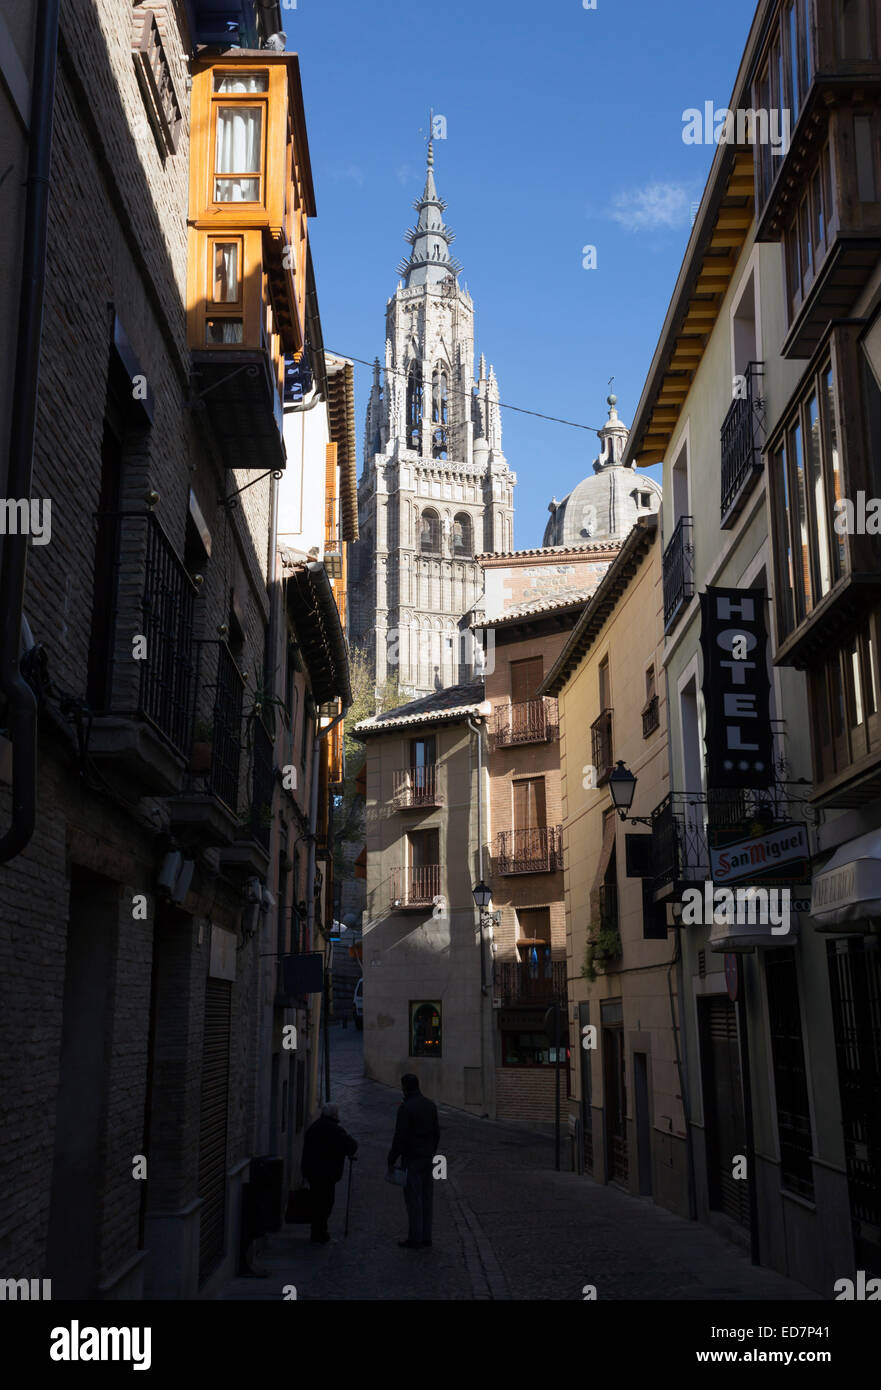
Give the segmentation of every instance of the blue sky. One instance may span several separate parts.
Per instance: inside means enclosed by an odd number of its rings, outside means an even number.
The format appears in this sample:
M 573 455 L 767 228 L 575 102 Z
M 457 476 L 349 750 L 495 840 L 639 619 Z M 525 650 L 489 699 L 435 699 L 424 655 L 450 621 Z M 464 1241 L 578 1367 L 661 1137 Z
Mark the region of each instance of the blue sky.
M 435 143 L 435 174 L 456 239 L 453 248 L 476 308 L 476 346 L 495 366 L 503 401 L 597 428 L 605 421 L 609 377 L 614 375 L 619 414 L 631 423 L 690 231 L 691 207 L 701 196 L 714 148 L 682 143 L 684 108 L 727 105 L 754 11 L 754 0 L 597 0 L 597 10 L 585 10 L 580 0 L 421 3 L 417 0 L 301 0 L 284 14 L 289 48 L 300 56 L 318 212 L 311 234 L 326 347 L 368 360 L 383 354 L 385 302 L 397 286 L 396 265 L 407 249 L 402 235 L 413 219 L 411 202 L 422 190 L 429 106 L 447 119 L 447 140 Z M 599 447 L 595 434 L 503 410 L 503 447 L 519 482 L 515 494 L 515 543 L 519 549 L 540 544 L 551 496 L 562 498 L 589 469 Z M 356 365 L 356 413 L 360 450 L 370 371 Z M 596 246 L 597 269 L 582 268 L 582 247 Z

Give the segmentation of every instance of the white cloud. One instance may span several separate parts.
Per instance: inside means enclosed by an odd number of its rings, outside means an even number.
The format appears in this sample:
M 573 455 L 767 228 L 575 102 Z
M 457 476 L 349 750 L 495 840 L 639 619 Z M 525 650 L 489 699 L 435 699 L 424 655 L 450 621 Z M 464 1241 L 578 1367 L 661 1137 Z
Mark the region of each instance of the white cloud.
M 331 178 L 334 182 L 347 181 L 354 183 L 359 187 L 363 186 L 366 180 L 366 174 L 363 168 L 355 165 L 348 165 L 350 166 L 333 168 L 329 172 Z
M 662 228 L 672 228 L 688 224 L 690 220 L 691 197 L 683 185 L 656 182 L 648 185 L 644 188 L 621 192 L 613 198 L 608 214 L 626 230 L 632 232 Z

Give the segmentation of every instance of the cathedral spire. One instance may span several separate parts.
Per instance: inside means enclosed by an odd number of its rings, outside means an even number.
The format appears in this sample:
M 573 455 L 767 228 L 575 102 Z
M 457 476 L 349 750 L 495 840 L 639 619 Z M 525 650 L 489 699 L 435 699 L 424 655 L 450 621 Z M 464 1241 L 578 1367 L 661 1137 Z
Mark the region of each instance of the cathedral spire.
M 439 197 L 435 182 L 433 141 L 429 138 L 425 185 L 421 199 L 414 200 L 414 207 L 418 214 L 417 224 L 404 235 L 412 248 L 410 256 L 402 260 L 397 268 L 407 288 L 416 285 L 437 284 L 451 276 L 455 278 L 463 267 L 450 254 L 449 248 L 456 235 L 445 225 L 442 215 L 446 207 L 445 201 Z

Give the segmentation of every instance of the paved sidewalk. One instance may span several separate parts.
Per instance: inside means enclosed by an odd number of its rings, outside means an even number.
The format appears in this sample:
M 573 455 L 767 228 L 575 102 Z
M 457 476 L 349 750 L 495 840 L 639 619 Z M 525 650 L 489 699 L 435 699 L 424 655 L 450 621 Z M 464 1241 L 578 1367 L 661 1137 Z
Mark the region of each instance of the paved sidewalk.
M 401 1250 L 396 1242 L 407 1234 L 402 1192 L 383 1181 L 399 1093 L 362 1076 L 362 1034 L 336 1025 L 331 1031 L 332 1098 L 340 1107 L 341 1122 L 360 1142 L 353 1174 L 349 1237 L 343 1238 L 347 1177 L 339 1184 L 330 1226 L 334 1241 L 326 1246 L 311 1245 L 308 1227 L 288 1226 L 269 1238 L 256 1263 L 265 1278 L 235 1278 L 220 1297 L 227 1299 L 283 1299 L 285 1285 L 295 1285 L 298 1300 L 582 1300 L 584 1285 L 595 1285 L 598 1299 L 729 1300 L 819 1298 L 815 1293 L 770 1271 L 753 1268 L 744 1254 L 706 1227 L 675 1217 L 648 1199 L 638 1199 L 569 1172 L 555 1173 L 553 1143 L 547 1136 L 441 1107 L 441 1152 L 447 1157 L 448 1178 L 435 1183 L 433 1249 Z

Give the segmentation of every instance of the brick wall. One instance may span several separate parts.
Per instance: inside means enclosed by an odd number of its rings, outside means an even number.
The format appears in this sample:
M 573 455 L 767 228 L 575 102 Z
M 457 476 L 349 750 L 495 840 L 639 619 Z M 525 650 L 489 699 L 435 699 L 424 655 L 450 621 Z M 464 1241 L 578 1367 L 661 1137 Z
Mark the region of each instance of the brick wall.
M 10 1270 L 23 1276 L 47 1275 L 46 1259 L 63 1016 L 71 866 L 81 865 L 117 885 L 119 909 L 114 946 L 101 1130 L 96 1285 L 136 1293 L 141 1285 L 115 1284 L 120 1272 L 136 1258 L 142 1185 L 132 1178 L 132 1158 L 144 1152 L 151 986 L 157 918 L 156 872 L 168 847 L 165 805 L 78 747 L 74 721 L 62 711 L 61 696 L 85 697 L 94 596 L 95 521 L 101 482 L 103 425 L 115 313 L 151 390 L 153 426 L 123 451 L 122 506 L 143 512 L 148 488 L 160 494 L 154 512 L 182 559 L 190 488 L 195 492 L 213 539 L 196 604 L 196 636 L 215 639 L 228 619 L 232 586 L 243 596 L 244 641 L 238 664 L 248 672 L 246 711 L 263 679 L 271 493 L 269 479 L 249 488 L 233 511 L 219 508 L 216 500 L 253 480 L 251 473 L 226 473 L 216 460 L 209 405 L 191 407 L 185 327 L 185 304 L 189 163 L 185 38 L 178 27 L 182 6 L 173 3 L 132 6 L 129 0 L 69 0 L 62 6 L 33 494 L 52 501 L 52 541 L 29 550 L 25 613 L 34 638 L 45 650 L 53 687 L 40 712 L 38 822 L 32 842 L 0 876 L 0 1086 L 7 1101 L 0 1175 L 0 1238 Z M 201 1050 L 211 920 L 235 928 L 242 922 L 242 893 L 233 881 L 219 879 L 217 851 L 201 853 L 191 893 L 175 923 L 173 944 L 156 958 L 158 996 L 176 1003 L 161 1015 L 168 1029 L 157 1036 L 154 1077 L 161 1103 L 153 1107 L 149 1205 L 192 1202 L 198 1181 Z M 258 1029 L 259 936 L 238 951 L 232 1022 L 228 1165 L 255 1151 L 256 1075 L 263 1063 Z M 149 124 L 131 55 L 134 22 L 147 7 L 156 11 L 184 118 L 176 156 L 162 157 Z M 245 748 L 240 766 L 240 806 L 250 800 L 251 757 Z M 147 896 L 147 920 L 132 918 L 133 894 Z M 0 819 L 10 822 L 9 791 L 1 787 Z M 213 694 L 203 689 L 198 713 L 211 713 Z

